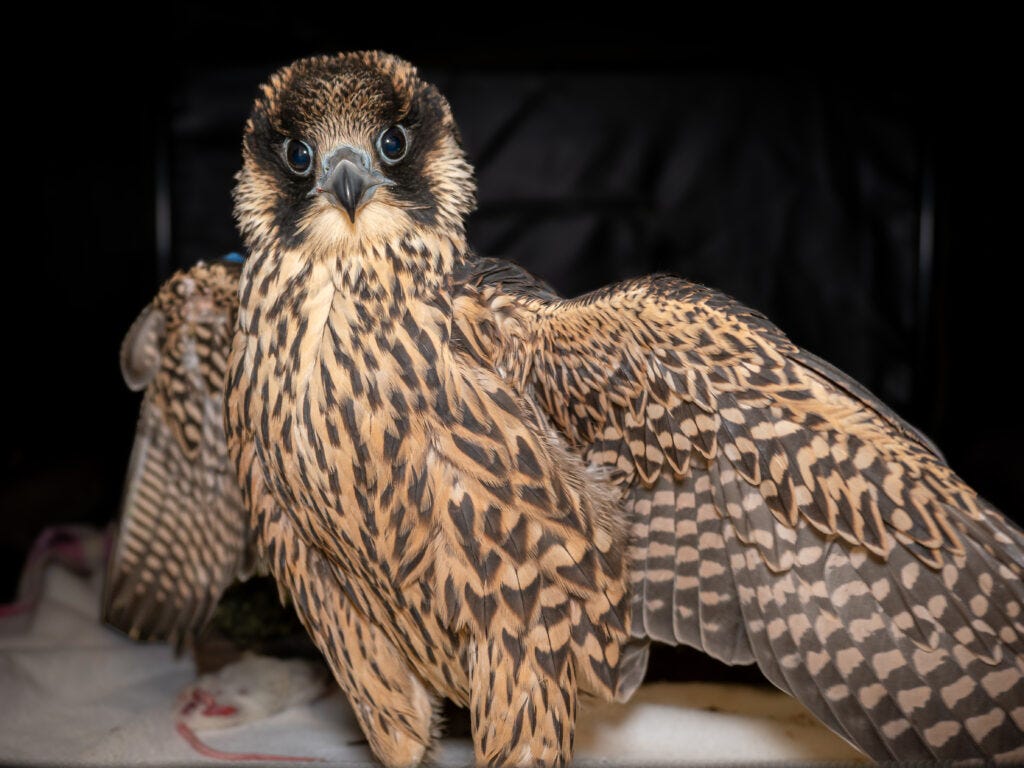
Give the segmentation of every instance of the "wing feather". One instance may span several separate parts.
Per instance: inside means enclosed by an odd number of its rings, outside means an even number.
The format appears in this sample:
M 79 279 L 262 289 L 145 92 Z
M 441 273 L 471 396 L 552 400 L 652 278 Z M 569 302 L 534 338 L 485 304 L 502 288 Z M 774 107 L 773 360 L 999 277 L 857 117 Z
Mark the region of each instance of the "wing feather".
M 122 350 L 122 365 L 128 382 L 146 387 L 125 485 L 117 543 L 110 557 L 103 601 L 104 619 L 137 639 L 167 639 L 179 646 L 188 643 L 210 618 L 224 590 L 237 578 L 246 576 L 253 565 L 247 515 L 227 449 L 223 417 L 224 373 L 237 304 L 237 267 L 199 263 L 189 271 L 172 276 L 130 330 Z
M 922 759 L 1019 755 L 1024 739 L 1024 534 L 955 475 L 932 443 L 844 373 L 794 345 L 764 317 L 709 289 L 666 276 L 630 281 L 569 302 L 531 289 L 528 279 L 476 269 L 471 263 L 462 275 L 456 320 L 525 396 L 537 403 L 570 446 L 621 488 L 631 567 L 632 633 L 638 638 L 690 644 L 732 664 L 756 660 L 769 679 L 798 698 L 834 730 L 877 759 Z

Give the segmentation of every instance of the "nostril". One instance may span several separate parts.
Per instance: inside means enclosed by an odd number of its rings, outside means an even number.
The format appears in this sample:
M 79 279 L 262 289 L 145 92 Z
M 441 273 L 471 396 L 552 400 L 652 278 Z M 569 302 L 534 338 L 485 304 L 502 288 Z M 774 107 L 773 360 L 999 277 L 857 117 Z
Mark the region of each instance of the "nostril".
M 348 145 L 342 145 L 333 151 L 327 158 L 327 167 L 328 171 L 335 169 L 339 166 L 341 162 L 347 161 L 356 167 L 364 171 L 370 171 L 372 168 L 371 158 L 367 152 L 359 148 Z

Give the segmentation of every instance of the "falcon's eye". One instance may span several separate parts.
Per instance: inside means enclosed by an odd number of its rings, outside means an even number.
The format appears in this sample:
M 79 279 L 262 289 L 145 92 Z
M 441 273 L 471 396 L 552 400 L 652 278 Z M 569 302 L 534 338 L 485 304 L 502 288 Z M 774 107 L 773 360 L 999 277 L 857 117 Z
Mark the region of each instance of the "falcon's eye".
M 390 164 L 396 163 L 406 156 L 408 145 L 406 130 L 400 125 L 394 125 L 384 131 L 377 140 L 378 150 L 383 160 Z
M 296 175 L 301 176 L 307 175 L 312 167 L 313 152 L 309 145 L 300 140 L 290 139 L 286 139 L 284 146 L 284 156 L 287 163 L 290 168 Z

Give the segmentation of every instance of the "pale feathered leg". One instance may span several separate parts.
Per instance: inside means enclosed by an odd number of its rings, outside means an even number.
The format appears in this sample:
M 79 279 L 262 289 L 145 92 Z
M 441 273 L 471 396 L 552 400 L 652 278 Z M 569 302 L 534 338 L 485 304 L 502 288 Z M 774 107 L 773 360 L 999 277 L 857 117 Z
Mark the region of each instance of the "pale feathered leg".
M 339 685 L 344 692 L 375 755 L 384 765 L 395 768 L 418 765 L 424 758 L 434 739 L 435 702 L 383 632 L 346 599 L 330 567 L 318 552 L 308 548 L 299 536 L 293 535 L 286 540 L 288 549 L 297 548 L 289 562 L 309 567 L 289 567 L 277 576 L 284 580 L 293 597 L 297 613 L 329 665 Z M 280 514 L 278 522 L 269 526 L 287 525 L 287 518 Z
M 347 599 L 334 570 L 319 551 L 308 546 L 289 516 L 279 509 L 265 489 L 258 466 L 253 465 L 251 460 L 242 464 L 249 470 L 257 527 L 271 569 L 283 594 L 289 595 L 300 619 L 328 663 L 337 682 L 345 694 L 377 760 L 390 768 L 418 765 L 422 762 L 435 738 L 436 702 L 381 630 Z
M 552 653 L 552 643 L 544 624 L 533 629 L 527 638 L 517 638 L 502 630 L 471 649 L 471 697 L 470 704 L 476 763 L 489 766 L 509 766 L 566 765 L 571 759 L 578 697 L 575 675 L 567 644 L 562 644 L 560 652 Z M 559 629 L 567 634 L 567 626 L 563 624 Z

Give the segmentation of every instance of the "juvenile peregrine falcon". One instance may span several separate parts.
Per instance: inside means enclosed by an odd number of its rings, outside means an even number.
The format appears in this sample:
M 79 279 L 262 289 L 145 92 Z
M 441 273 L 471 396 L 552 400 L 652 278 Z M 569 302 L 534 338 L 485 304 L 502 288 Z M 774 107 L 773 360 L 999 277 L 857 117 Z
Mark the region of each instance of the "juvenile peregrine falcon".
M 489 764 L 565 764 L 571 756 L 578 695 L 626 698 L 641 680 L 648 640 L 690 644 L 730 663 L 757 662 L 769 679 L 798 698 L 829 726 L 878 760 L 1024 755 L 1024 535 L 955 475 L 932 444 L 855 382 L 792 343 L 764 317 L 714 291 L 670 276 L 634 280 L 569 301 L 554 295 L 508 264 L 476 258 L 465 241 L 464 219 L 474 205 L 475 185 L 447 102 L 410 64 L 379 52 L 303 59 L 275 73 L 262 88 L 246 127 L 235 199 L 238 224 L 251 253 L 241 275 L 239 321 L 230 356 L 226 413 L 228 439 L 260 547 L 348 696 L 376 755 L 387 765 L 416 765 L 432 744 L 439 696 L 470 706 L 477 761 Z

